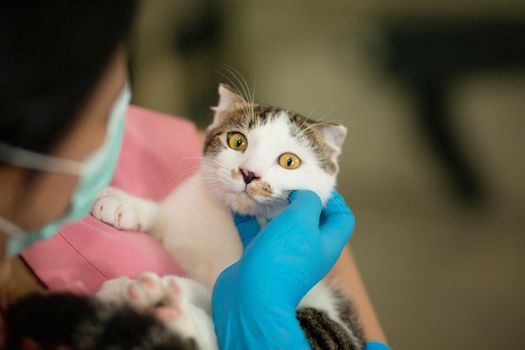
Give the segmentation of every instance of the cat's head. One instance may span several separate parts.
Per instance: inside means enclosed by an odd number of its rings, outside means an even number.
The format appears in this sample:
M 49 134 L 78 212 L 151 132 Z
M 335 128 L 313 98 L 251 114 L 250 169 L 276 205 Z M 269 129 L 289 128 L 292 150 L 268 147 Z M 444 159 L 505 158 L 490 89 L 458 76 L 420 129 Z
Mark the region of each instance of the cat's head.
M 205 145 L 202 171 L 204 180 L 216 195 L 236 212 L 268 218 L 273 216 L 288 204 L 287 198 L 290 192 L 297 189 L 307 189 L 316 192 L 324 203 L 329 197 L 335 186 L 338 169 L 337 159 L 346 135 L 346 128 L 339 124 L 313 121 L 296 113 L 262 104 L 248 102 L 224 85 L 219 85 L 219 106 L 212 108 L 215 113 L 213 123 L 208 127 Z

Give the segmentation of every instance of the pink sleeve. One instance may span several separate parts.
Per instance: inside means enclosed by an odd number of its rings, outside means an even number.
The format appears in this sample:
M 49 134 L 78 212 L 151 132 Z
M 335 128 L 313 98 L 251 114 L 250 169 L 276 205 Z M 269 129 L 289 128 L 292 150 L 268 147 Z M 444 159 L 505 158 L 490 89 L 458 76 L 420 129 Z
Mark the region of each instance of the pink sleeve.
M 47 240 L 36 243 L 22 253 L 22 257 L 46 286 L 51 290 L 94 293 L 106 280 L 122 276 L 135 277 L 143 271 L 153 271 L 163 275 L 168 274 L 183 275 L 183 272 L 176 262 L 158 242 L 143 233 L 119 231 L 89 216 L 84 219 L 60 228 L 56 235 Z M 117 168 L 112 181 L 112 185 L 144 198 L 160 200 L 198 167 L 201 152 L 195 125 L 188 121 L 137 107 L 129 106 L 122 149 Z

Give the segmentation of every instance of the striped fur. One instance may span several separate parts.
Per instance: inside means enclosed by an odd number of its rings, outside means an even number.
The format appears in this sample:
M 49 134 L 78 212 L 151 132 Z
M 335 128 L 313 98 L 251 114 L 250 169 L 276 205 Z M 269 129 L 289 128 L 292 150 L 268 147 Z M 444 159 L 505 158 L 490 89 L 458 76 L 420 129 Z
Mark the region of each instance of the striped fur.
M 321 310 L 308 307 L 309 308 L 301 308 L 297 310 L 297 317 L 308 341 L 313 350 L 363 350 L 363 343 L 354 343 L 343 327 L 328 316 L 327 313 Z

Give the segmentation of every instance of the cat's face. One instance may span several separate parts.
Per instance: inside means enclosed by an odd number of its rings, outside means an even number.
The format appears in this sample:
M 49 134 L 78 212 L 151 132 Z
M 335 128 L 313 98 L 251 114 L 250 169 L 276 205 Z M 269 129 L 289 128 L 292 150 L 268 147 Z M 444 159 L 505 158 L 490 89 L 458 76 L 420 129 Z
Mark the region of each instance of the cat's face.
M 273 216 L 288 204 L 287 199 L 290 192 L 297 189 L 307 189 L 316 192 L 324 202 L 329 198 L 330 192 L 334 189 L 338 170 L 337 158 L 346 135 L 346 128 L 339 124 L 314 122 L 295 113 L 269 106 L 246 102 L 243 98 L 222 85 L 219 88 L 220 101 L 218 106 L 214 108 L 215 114 L 214 121 L 208 128 L 202 171 L 205 181 L 215 194 L 236 212 L 268 218 Z

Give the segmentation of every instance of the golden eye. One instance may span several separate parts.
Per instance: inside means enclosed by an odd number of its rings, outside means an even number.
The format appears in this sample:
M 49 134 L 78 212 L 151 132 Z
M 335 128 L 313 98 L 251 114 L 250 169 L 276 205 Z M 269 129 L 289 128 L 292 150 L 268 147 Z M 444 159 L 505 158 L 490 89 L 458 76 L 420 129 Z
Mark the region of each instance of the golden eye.
M 247 149 L 248 143 L 247 138 L 242 133 L 238 132 L 229 132 L 227 136 L 227 141 L 230 148 L 236 151 L 243 152 Z
M 299 157 L 296 155 L 292 153 L 287 152 L 279 156 L 278 161 L 279 164 L 282 168 L 291 170 L 296 169 L 301 165 L 301 161 Z

